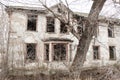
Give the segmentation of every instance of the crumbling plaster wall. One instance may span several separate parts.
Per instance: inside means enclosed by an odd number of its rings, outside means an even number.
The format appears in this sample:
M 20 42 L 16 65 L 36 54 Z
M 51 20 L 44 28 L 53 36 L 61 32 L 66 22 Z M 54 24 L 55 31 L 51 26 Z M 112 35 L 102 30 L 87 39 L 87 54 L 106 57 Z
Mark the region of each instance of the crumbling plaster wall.
M 77 40 L 71 33 L 69 36 L 69 33 L 65 34 L 61 34 L 60 31 L 60 21 L 56 19 L 55 20 L 55 33 L 47 33 L 46 30 L 46 15 L 44 14 L 38 14 L 37 21 L 37 30 L 35 31 L 27 31 L 27 13 L 20 11 L 22 12 L 13 11 L 10 17 L 11 22 L 10 29 L 11 34 L 10 32 L 10 36 L 9 50 L 10 54 L 9 52 L 10 65 L 11 67 L 16 66 L 18 67 L 27 66 L 31 64 L 35 64 L 34 63 L 24 64 L 25 60 L 24 60 L 25 58 L 26 50 L 25 46 L 27 46 L 24 44 L 29 43 L 37 43 L 37 58 L 38 58 L 37 62 L 35 62 L 36 64 L 43 65 L 44 59 L 43 60 L 44 56 L 44 39 L 51 38 L 51 37 L 54 38 L 66 38 L 74 40 L 73 45 L 76 46 L 78 41 Z M 56 63 L 57 62 L 53 62 L 49 65 L 57 64 L 53 67 L 55 68 L 59 66 L 57 65 L 63 65 L 63 63 L 62 62 Z M 74 57 L 74 52 L 72 50 L 73 54 L 72 54 Z M 73 49 L 74 51 L 76 50 L 74 49 Z M 46 62 L 45 65 L 47 65 Z
M 37 19 L 37 31 L 27 31 L 27 14 L 26 12 L 18 11 L 13 11 L 10 17 L 11 22 L 10 29 L 10 35 L 9 52 L 10 66 L 12 67 L 11 63 L 12 64 L 20 67 L 21 66 L 27 66 L 27 67 L 31 64 L 25 64 L 25 58 L 24 58 L 26 53 L 25 44 L 26 43 L 37 43 L 37 55 L 38 61 L 34 63 L 30 63 L 34 66 L 35 63 L 39 65 L 44 65 L 42 64 L 48 65 L 44 62 L 43 57 L 44 59 L 44 44 L 43 40 L 47 38 L 53 37 L 56 38 L 67 38 L 73 40 L 72 47 L 71 56 L 73 61 L 75 55 L 76 49 L 78 42 L 78 41 L 71 33 L 63 34 L 60 33 L 60 23 L 58 19 L 55 19 L 55 33 L 47 33 L 46 30 L 46 14 L 40 14 L 39 12 Z M 86 59 L 84 66 L 86 67 L 97 66 L 102 66 L 104 65 L 116 63 L 118 60 L 119 62 L 119 53 L 120 45 L 118 44 L 120 39 L 120 37 L 119 26 L 116 26 L 115 24 L 115 38 L 108 38 L 108 34 L 107 30 L 108 28 L 106 23 L 100 23 L 99 26 L 99 31 L 98 36 L 96 40 L 94 39 L 92 40 L 87 54 Z M 108 47 L 109 45 L 113 45 L 116 46 L 116 50 L 117 60 L 112 60 L 114 61 L 109 60 L 109 51 Z M 93 45 L 97 45 L 100 46 L 100 60 L 93 60 L 93 54 L 92 47 Z M 51 62 L 52 68 L 54 64 L 55 65 L 54 68 L 59 68 L 57 67 L 61 65 L 65 65 L 61 62 Z M 65 67 L 66 66 L 62 67 L 65 68 Z
M 5 8 L 6 8 L 4 4 L 0 3 L 0 68 L 1 66 L 5 66 L 6 65 L 2 65 L 7 61 L 7 51 L 8 47 L 7 46 L 8 40 L 9 26 L 9 19 L 8 15 L 5 10 Z
M 86 57 L 86 61 L 84 65 L 85 67 L 96 66 L 103 66 L 115 64 L 119 64 L 120 56 L 120 49 L 119 40 L 120 42 L 119 38 L 120 40 L 120 34 L 119 36 L 120 32 L 120 27 L 118 25 L 114 25 L 114 33 L 115 37 L 112 38 L 108 37 L 108 24 L 106 23 L 99 23 L 99 29 L 97 38 L 92 40 L 89 48 L 88 53 Z M 93 51 L 92 46 L 94 45 L 99 46 L 100 59 L 96 60 L 93 59 L 93 53 L 92 49 Z M 109 57 L 109 46 L 115 46 L 115 50 L 116 60 L 110 60 Z

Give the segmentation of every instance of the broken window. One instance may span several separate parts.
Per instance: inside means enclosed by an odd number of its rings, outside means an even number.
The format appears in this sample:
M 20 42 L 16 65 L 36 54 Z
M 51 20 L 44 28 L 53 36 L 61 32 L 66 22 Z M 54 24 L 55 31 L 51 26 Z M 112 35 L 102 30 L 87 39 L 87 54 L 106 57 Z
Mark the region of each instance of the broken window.
M 48 61 L 49 61 L 49 44 L 45 44 L 45 60 Z
M 93 58 L 95 59 L 99 59 L 99 46 L 93 46 Z
M 67 28 L 65 24 L 66 23 L 61 22 L 60 25 L 60 33 L 67 33 Z
M 56 61 L 61 61 L 66 60 L 66 52 L 67 54 L 66 49 L 66 44 L 62 44 L 58 43 L 53 46 L 54 52 L 53 60 Z
M 114 37 L 114 25 L 110 24 L 108 26 L 108 37 Z
M 68 50 L 68 47 L 70 48 L 70 46 L 68 46 L 68 43 L 45 43 L 45 45 L 44 45 L 45 47 L 44 48 L 45 51 L 44 51 L 45 53 L 44 53 L 44 59 L 45 61 L 64 61 L 67 60 L 67 54 L 68 54 L 68 51 L 67 50 Z M 71 57 L 71 54 L 70 54 Z M 70 52 L 72 52 L 70 51 Z M 51 48 L 50 48 L 51 47 Z M 51 49 L 51 50 L 50 49 Z M 69 59 L 70 59 L 70 58 Z
M 55 32 L 55 29 L 54 25 L 55 21 L 54 23 L 54 18 L 52 17 L 47 17 L 47 30 L 45 31 L 50 32 Z
M 32 31 L 36 31 L 36 27 L 37 15 L 28 15 L 28 16 L 27 29 L 28 30 Z
M 27 50 L 26 59 L 29 61 L 34 61 L 36 58 L 36 44 L 34 43 L 29 43 L 31 44 L 27 44 L 26 48 L 27 46 Z
M 115 46 L 109 46 L 109 59 L 112 60 L 116 59 L 116 57 L 115 54 L 116 56 L 115 51 Z
M 77 15 L 78 14 L 73 14 L 73 19 L 75 19 L 77 26 L 77 33 L 81 35 L 82 35 L 83 32 L 85 27 L 84 25 L 85 21 L 85 17 Z

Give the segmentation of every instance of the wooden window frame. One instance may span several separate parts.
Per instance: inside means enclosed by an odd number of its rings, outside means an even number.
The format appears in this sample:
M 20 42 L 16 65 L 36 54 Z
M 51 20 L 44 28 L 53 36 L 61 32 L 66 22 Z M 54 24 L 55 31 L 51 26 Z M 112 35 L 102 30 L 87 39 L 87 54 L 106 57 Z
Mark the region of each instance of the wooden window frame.
M 55 33 L 56 32 L 55 29 L 55 18 L 51 16 L 46 16 L 46 30 L 45 29 L 46 33 Z M 54 26 L 54 31 L 53 32 L 49 32 L 47 31 L 48 25 L 47 24 L 48 24 L 47 20 L 49 20 L 47 18 L 53 18 L 54 22 L 53 24 Z
M 36 14 L 27 14 L 27 25 L 26 23 L 27 28 L 26 26 L 26 31 L 35 32 L 39 31 L 38 30 L 38 15 Z M 35 25 L 36 29 L 34 30 L 28 30 L 28 22 L 29 16 L 28 18 L 29 15 L 32 15 L 36 16 L 36 27 Z
M 95 60 L 100 60 L 100 46 L 96 45 L 93 45 L 92 49 L 93 47 L 93 59 Z M 98 47 L 98 55 L 96 56 L 99 56 L 95 59 L 94 54 L 95 56 L 94 51 L 94 47 Z
M 115 38 L 114 29 L 114 24 L 109 23 L 108 26 L 108 37 L 111 38 Z M 111 31 L 111 36 L 110 34 Z
M 114 46 L 109 46 L 109 60 L 116 60 L 116 47 Z M 114 47 L 114 55 L 113 53 L 114 57 L 115 58 L 111 58 L 110 55 L 110 47 Z
M 37 55 L 37 43 L 25 43 L 25 47 L 26 51 L 25 49 L 25 55 L 24 60 L 25 58 L 25 63 L 29 63 L 36 62 L 38 60 Z M 27 58 L 26 60 L 27 56 L 27 45 L 29 44 L 35 44 L 35 51 L 36 49 L 35 54 L 35 60 L 29 61 L 28 60 Z
M 50 61 L 50 55 L 52 56 L 52 62 L 60 62 L 69 61 L 68 58 L 68 54 L 71 54 L 69 53 L 68 52 L 68 47 L 70 47 L 68 44 L 70 43 L 62 42 L 45 42 L 44 45 L 44 60 L 46 63 L 45 56 L 46 58 L 45 53 L 45 44 L 49 44 L 49 49 L 50 47 L 50 43 L 51 45 L 52 49 L 51 47 L 52 50 L 52 52 L 50 52 L 51 50 L 49 50 L 49 59 L 48 61 Z M 66 59 L 64 60 L 56 61 L 53 59 L 54 57 L 54 51 L 53 46 L 56 44 L 65 44 L 66 50 Z M 51 53 L 52 54 L 50 54 L 50 53 Z
M 50 54 L 50 44 L 48 43 L 45 43 L 44 46 L 44 61 L 49 61 L 50 59 L 49 60 L 50 56 L 49 58 Z M 46 44 L 49 46 L 48 58 L 48 60 L 46 60 Z
M 65 60 L 62 60 L 58 61 L 57 62 L 68 61 L 68 43 L 54 43 L 53 42 L 52 47 L 56 44 L 65 44 L 66 50 L 66 56 Z M 53 59 L 54 57 L 54 49 L 52 49 L 53 51 L 52 58 L 52 59 L 55 63 L 56 61 L 56 60 Z

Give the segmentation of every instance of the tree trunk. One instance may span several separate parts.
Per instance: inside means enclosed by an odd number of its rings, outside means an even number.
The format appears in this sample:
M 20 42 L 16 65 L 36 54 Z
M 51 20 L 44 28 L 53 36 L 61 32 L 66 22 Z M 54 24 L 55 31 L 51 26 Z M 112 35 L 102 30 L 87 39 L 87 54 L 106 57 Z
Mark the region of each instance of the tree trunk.
M 93 3 L 91 10 L 88 16 L 88 18 L 85 24 L 85 30 L 82 35 L 79 41 L 79 43 L 77 47 L 77 51 L 72 64 L 70 68 L 70 70 L 76 72 L 80 72 L 85 60 L 87 52 L 88 52 L 89 46 L 93 36 L 98 33 L 96 33 L 97 29 L 98 19 L 99 14 L 102 9 L 104 4 L 106 1 L 107 0 L 95 0 Z

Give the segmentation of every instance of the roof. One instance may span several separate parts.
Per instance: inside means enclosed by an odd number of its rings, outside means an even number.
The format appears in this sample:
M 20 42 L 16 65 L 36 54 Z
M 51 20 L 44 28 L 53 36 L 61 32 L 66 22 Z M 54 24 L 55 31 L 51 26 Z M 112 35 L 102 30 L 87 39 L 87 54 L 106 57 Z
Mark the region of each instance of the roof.
M 114 3 L 113 0 L 106 0 L 106 2 L 100 14 L 107 17 L 118 18 L 120 19 L 120 5 L 118 3 Z M 67 0 L 69 4 L 70 9 L 73 11 L 78 12 L 89 13 L 93 2 L 93 0 L 76 0 L 78 1 L 74 0 L 76 1 L 71 0 Z M 33 6 L 41 6 L 40 2 L 38 1 L 40 0 L 1 0 L 0 2 L 1 2 L 7 5 L 17 5 L 28 6 L 26 5 Z M 44 0 L 46 1 L 46 5 L 47 3 L 49 7 L 50 6 L 54 5 L 60 1 L 53 0 L 49 1 L 50 0 Z M 65 0 L 61 0 L 64 4 L 65 4 Z
M 41 7 L 36 7 L 24 6 L 7 6 L 7 8 L 11 8 L 18 9 L 31 10 L 45 10 L 45 8 Z
M 42 13 L 46 13 L 47 9 L 42 6 L 37 7 L 36 5 L 36 7 L 26 6 L 7 6 L 7 10 L 25 10 L 32 11 L 38 13 L 38 12 Z M 106 22 L 107 20 L 107 22 L 111 20 L 112 21 L 120 25 L 120 19 L 116 18 L 110 18 L 103 16 L 99 16 L 99 20 L 103 22 Z M 74 12 L 72 13 L 74 13 L 80 16 L 87 17 L 88 17 L 88 13 Z M 50 7 L 48 7 L 52 9 L 55 8 L 60 5 L 61 5 L 61 3 L 59 3 Z M 62 6 L 64 6 L 64 7 L 72 12 L 72 10 L 69 9 L 69 7 L 68 9 L 66 5 L 62 4 Z
M 99 19 L 97 19 L 101 22 L 105 23 L 109 22 L 114 23 L 117 25 L 120 25 L 120 19 L 107 17 L 100 15 L 99 14 Z M 86 13 L 74 12 L 74 14 L 76 14 L 80 16 L 87 17 L 88 17 L 88 13 Z
M 43 6 L 41 6 L 37 7 L 39 6 L 34 7 L 28 6 L 6 6 L 7 10 L 31 10 L 39 12 L 45 11 L 43 12 L 47 11 L 45 12 L 49 11 Z M 65 10 L 69 10 L 70 12 L 74 12 L 67 7 L 67 6 L 62 3 L 59 3 L 55 5 L 49 7 L 52 11 L 54 7 L 55 8 L 59 6 L 61 7 L 61 6 L 65 8 Z
M 45 8 L 39 7 L 34 7 L 22 6 L 6 6 L 6 10 L 7 12 L 19 10 L 17 11 L 27 11 L 28 13 L 32 13 L 31 12 L 36 14 L 41 13 L 46 13 Z

